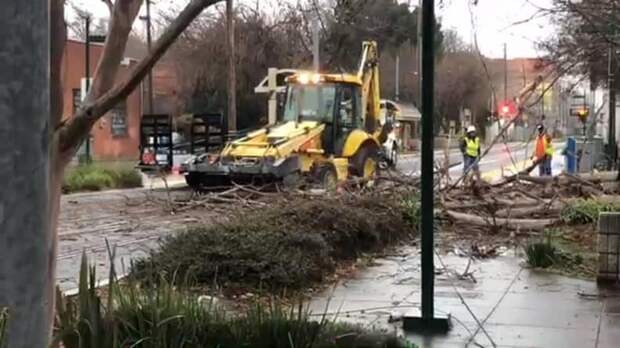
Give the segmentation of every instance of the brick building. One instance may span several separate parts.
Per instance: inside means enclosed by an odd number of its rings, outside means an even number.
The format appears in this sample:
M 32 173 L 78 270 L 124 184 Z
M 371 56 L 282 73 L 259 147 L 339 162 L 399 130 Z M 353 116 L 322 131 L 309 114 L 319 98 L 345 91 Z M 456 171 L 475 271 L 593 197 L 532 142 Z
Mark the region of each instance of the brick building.
M 125 101 L 120 103 L 97 122 L 91 132 L 91 155 L 94 161 L 135 161 L 139 158 L 140 122 L 143 111 L 141 93 L 141 88 L 137 88 Z M 71 118 L 82 101 L 82 86 L 85 81 L 85 43 L 68 39 L 65 46 L 63 65 L 63 119 Z M 103 44 L 90 43 L 90 75 L 93 76 L 99 59 L 103 50 Z M 134 59 L 126 58 L 122 63 L 118 75 L 118 80 L 126 77 L 133 66 L 138 62 Z M 86 147 L 82 146 L 78 154 L 84 153 Z

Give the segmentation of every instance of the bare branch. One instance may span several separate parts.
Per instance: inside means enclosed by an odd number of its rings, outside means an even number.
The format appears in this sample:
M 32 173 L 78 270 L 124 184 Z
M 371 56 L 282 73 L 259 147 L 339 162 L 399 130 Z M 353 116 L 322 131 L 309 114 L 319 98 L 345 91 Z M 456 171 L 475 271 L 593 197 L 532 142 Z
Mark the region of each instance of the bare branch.
M 81 108 L 78 112 L 65 126 L 60 129 L 60 145 L 61 151 L 74 152 L 95 122 L 120 101 L 127 97 L 138 85 L 166 51 L 189 25 L 205 8 L 222 0 L 192 0 L 166 30 L 153 46 L 150 54 L 137 64 L 127 78 L 98 98 L 94 102 L 87 100 L 85 107 Z
M 101 0 L 105 3 L 109 10 L 110 14 L 112 14 L 114 10 L 114 5 L 111 0 Z

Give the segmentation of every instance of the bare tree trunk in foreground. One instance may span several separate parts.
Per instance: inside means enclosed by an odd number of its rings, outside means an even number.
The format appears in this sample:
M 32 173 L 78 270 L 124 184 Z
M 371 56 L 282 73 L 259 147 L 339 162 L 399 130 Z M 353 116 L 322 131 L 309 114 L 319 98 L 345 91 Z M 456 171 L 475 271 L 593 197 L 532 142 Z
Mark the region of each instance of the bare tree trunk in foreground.
M 84 106 L 71 118 L 62 123 L 62 97 L 61 70 L 66 30 L 64 20 L 64 0 L 33 1 L 6 0 L 0 14 L 0 77 L 0 134 L 2 141 L 0 148 L 0 306 L 8 306 L 10 315 L 8 346 L 12 348 L 47 347 L 53 321 L 57 230 L 62 178 L 65 168 L 97 120 L 132 92 L 176 39 L 204 9 L 221 0 L 192 0 L 171 24 L 155 44 L 150 54 L 137 64 L 126 80 L 117 83 L 116 78 L 132 26 L 143 0 L 127 0 L 107 1 L 111 11 L 111 21 L 106 43 L 95 73 L 92 88 Z
M 0 106 L 0 224 L 0 307 L 5 306 L 9 309 L 9 332 L 7 346 L 13 348 L 46 347 L 50 328 L 47 314 L 51 304 L 48 280 L 49 256 L 52 246 L 49 232 L 49 188 L 48 184 L 50 127 L 49 126 L 50 102 L 48 73 L 50 52 L 48 35 L 49 11 L 47 2 L 32 0 L 5 0 L 0 13 Z

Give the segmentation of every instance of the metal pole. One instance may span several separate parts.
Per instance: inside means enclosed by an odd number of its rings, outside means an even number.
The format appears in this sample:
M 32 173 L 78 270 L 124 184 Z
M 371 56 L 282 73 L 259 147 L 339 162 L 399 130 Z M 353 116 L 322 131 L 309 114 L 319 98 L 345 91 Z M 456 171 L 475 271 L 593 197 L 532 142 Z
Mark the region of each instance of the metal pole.
M 542 114 L 541 120 L 544 121 L 545 111 L 545 100 L 544 102 L 545 94 L 545 88 L 546 88 L 544 84 L 541 84 L 541 99 L 540 97 L 541 103 L 541 116 Z M 584 95 L 584 103 L 585 101 L 585 93 Z
M 421 257 L 422 279 L 422 289 L 421 296 L 423 320 L 432 320 L 434 316 L 434 233 L 434 152 L 434 133 L 433 129 L 434 105 L 434 0 L 423 0 L 422 9 L 422 69 L 423 87 L 421 92 L 422 96 L 422 130 L 421 177 L 421 228 L 422 234 L 421 239 L 422 253 Z
M 90 15 L 85 16 L 85 35 L 86 33 L 85 42 L 85 94 L 82 99 L 85 101 L 90 91 Z M 90 131 L 86 138 L 85 147 L 85 157 L 86 163 L 91 163 L 90 135 Z
M 416 32 L 417 38 L 417 62 L 418 84 L 418 89 L 417 98 L 418 106 L 422 104 L 422 82 L 423 78 L 422 69 L 422 51 L 421 47 L 422 43 L 422 10 L 423 0 L 419 0 L 418 4 L 417 25 L 416 29 L 417 33 Z
M 312 27 L 313 49 L 313 67 L 315 72 L 319 72 L 320 68 L 320 49 L 319 26 L 319 19 L 315 17 L 312 21 Z
M 508 72 L 507 53 L 507 45 L 508 44 L 504 43 L 504 97 L 504 101 L 508 101 L 508 89 L 507 85 L 508 81 Z
M 227 28 L 228 50 L 228 111 L 227 120 L 228 132 L 235 132 L 237 127 L 236 120 L 237 122 L 236 109 L 236 77 L 235 54 L 235 33 L 233 0 L 227 0 L 226 3 Z
M 397 102 L 399 101 L 399 97 L 400 81 L 399 82 L 400 76 L 400 60 L 399 53 L 401 52 L 398 52 L 395 58 L 395 101 Z
M 152 42 L 152 36 L 151 29 L 152 31 L 151 20 L 151 13 L 150 8 L 151 0 L 146 0 L 146 15 L 147 45 L 149 53 L 151 52 Z M 147 81 L 148 87 L 148 110 L 150 114 L 154 114 L 153 93 L 153 82 L 152 69 L 150 69 L 148 75 Z
M 609 101 L 609 113 L 608 148 L 610 159 L 610 169 L 612 169 L 615 164 L 617 154 L 616 137 L 616 84 L 615 80 L 616 60 L 615 47 L 611 44 L 609 50 L 608 75 Z

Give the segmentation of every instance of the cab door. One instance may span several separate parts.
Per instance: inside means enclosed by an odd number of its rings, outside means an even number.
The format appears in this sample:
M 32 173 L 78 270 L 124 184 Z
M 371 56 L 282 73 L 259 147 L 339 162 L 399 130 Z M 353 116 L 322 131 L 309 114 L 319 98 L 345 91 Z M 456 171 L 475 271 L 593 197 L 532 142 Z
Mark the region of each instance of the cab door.
M 350 84 L 343 84 L 338 88 L 335 118 L 335 125 L 333 132 L 335 147 L 335 156 L 341 156 L 344 145 L 348 135 L 354 130 L 360 128 L 362 124 L 361 109 L 361 88 L 358 86 Z

